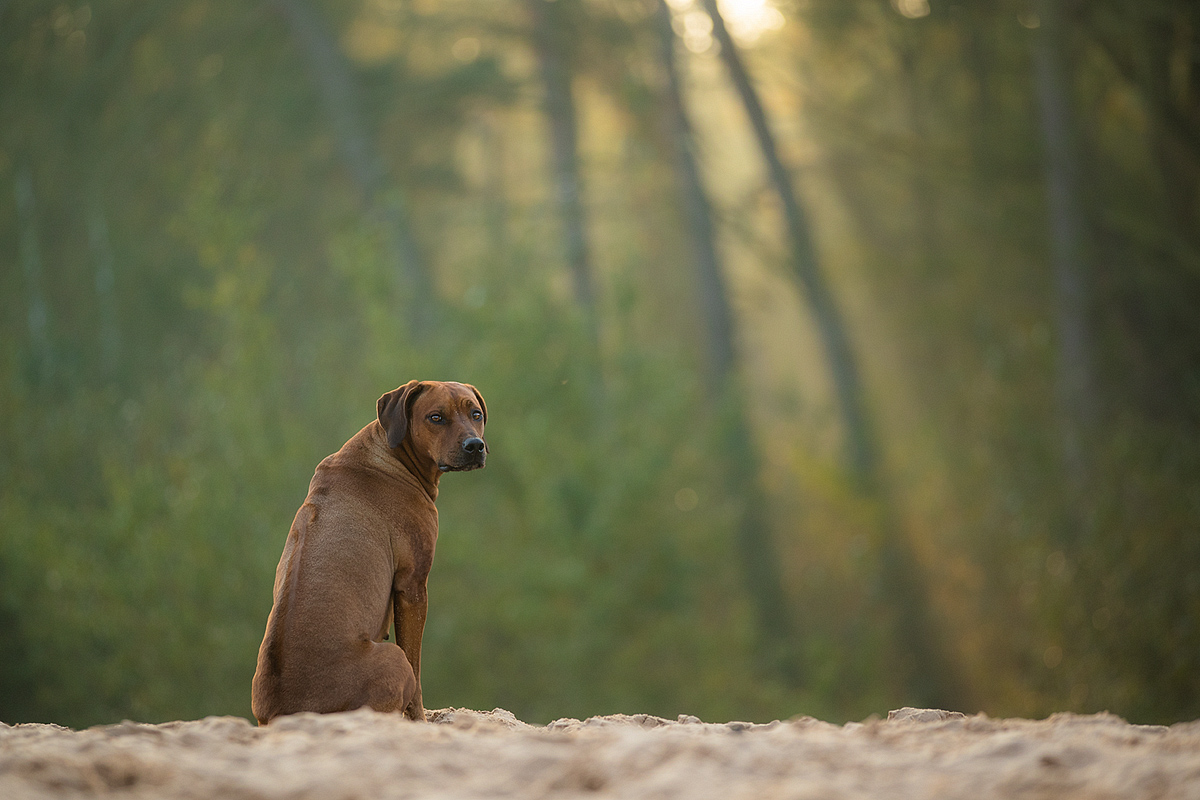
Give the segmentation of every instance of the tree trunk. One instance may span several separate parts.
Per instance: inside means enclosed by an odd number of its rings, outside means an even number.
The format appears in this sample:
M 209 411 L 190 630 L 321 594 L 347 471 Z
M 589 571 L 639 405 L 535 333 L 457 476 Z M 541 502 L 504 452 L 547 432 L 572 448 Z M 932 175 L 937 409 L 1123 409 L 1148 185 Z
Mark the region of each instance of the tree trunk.
M 911 139 L 911 156 L 909 161 L 911 194 L 916 215 L 915 224 L 920 240 L 927 274 L 933 273 L 943 261 L 939 223 L 940 214 L 935 190 L 931 175 L 935 160 L 929 156 L 931 148 L 917 72 L 917 48 L 910 39 L 914 25 L 907 24 L 905 30 L 895 31 L 895 45 L 899 66 L 898 78 L 901 85 L 901 98 L 905 120 Z
M 1033 72 L 1044 156 L 1048 222 L 1051 244 L 1051 265 L 1054 281 L 1054 305 L 1058 350 L 1056 383 L 1064 463 L 1068 486 L 1068 508 L 1072 508 L 1082 500 L 1087 484 L 1087 458 L 1084 450 L 1088 431 L 1096 416 L 1095 388 L 1091 339 L 1088 317 L 1088 271 L 1085 248 L 1085 220 L 1079 192 L 1079 159 L 1062 55 L 1063 39 L 1058 0 L 1036 0 L 1034 7 L 1041 23 L 1033 41 Z
M 507 194 L 504 171 L 505 155 L 504 141 L 492 121 L 486 117 L 480 117 L 477 122 L 477 129 L 484 155 L 485 165 L 483 215 L 487 236 L 494 253 L 507 253 L 510 245 L 507 224 L 510 215 L 506 200 Z
M 716 246 L 711 204 L 704 187 L 695 152 L 695 141 L 684 103 L 675 54 L 676 37 L 671 24 L 670 8 L 664 0 L 659 0 L 656 21 L 659 29 L 660 57 L 666 79 L 664 109 L 672 152 L 677 186 L 692 255 L 694 259 L 705 338 L 704 358 L 706 381 L 710 396 L 719 396 L 725 392 L 735 361 L 735 348 L 731 306 L 725 279 Z
M 1154 150 L 1173 222 L 1180 236 L 1194 249 L 1200 248 L 1200 10 L 1181 4 L 1170 12 L 1165 9 L 1148 20 L 1143 49 L 1148 74 L 1145 89 L 1149 107 L 1157 113 L 1151 114 L 1151 132 Z
M 358 107 L 354 77 L 327 26 L 307 0 L 270 0 L 289 24 L 295 41 L 302 51 L 328 116 L 340 154 L 352 178 L 364 196 L 373 215 L 385 230 L 400 294 L 406 298 L 405 308 L 411 332 L 420 338 L 428 335 L 436 322 L 437 298 L 430 269 L 418 246 L 402 195 L 396 188 L 386 198 L 387 179 L 380 156 L 369 136 Z
M 15 179 L 14 191 L 19 231 L 19 253 L 28 301 L 27 318 L 30 348 L 30 368 L 33 384 L 41 386 L 50 378 L 54 370 L 53 355 L 49 334 L 49 314 L 42 287 L 42 263 L 37 225 L 34 188 L 31 172 L 26 165 L 18 169 Z
M 864 405 L 857 363 L 838 307 L 820 269 L 808 217 L 792 187 L 790 175 L 781 160 L 763 108 L 717 6 L 717 0 L 702 0 L 713 23 L 713 33 L 721 49 L 721 56 L 744 107 L 767 165 L 769 178 L 781 201 L 793 253 L 792 263 L 795 275 L 804 290 L 815 319 L 832 375 L 838 407 L 845 427 L 850 470 L 859 487 L 873 489 L 872 482 L 876 476 L 877 452 Z
M 94 199 L 89 203 L 87 225 L 88 239 L 95 266 L 95 286 L 99 317 L 100 364 L 105 380 L 115 379 L 120 353 L 120 331 L 118 323 L 117 302 L 115 287 L 115 262 L 106 218 L 98 200 Z
M 763 107 L 714 0 L 702 0 L 713 23 L 713 34 L 721 49 L 721 55 L 755 133 L 768 170 L 769 179 L 780 198 L 793 251 L 793 266 L 796 278 L 804 290 L 817 325 L 833 380 L 837 404 L 846 432 L 851 473 L 860 493 L 874 503 L 880 515 L 880 585 L 895 616 L 895 637 L 905 689 L 913 701 L 931 705 L 951 706 L 962 699 L 963 691 L 923 589 L 920 567 L 910 550 L 895 517 L 879 469 L 877 443 L 864 402 L 857 362 L 839 309 L 819 265 L 808 216 L 792 186 L 789 173 L 782 162 Z
M 745 502 L 737 524 L 737 541 L 749 596 L 756 607 L 764 659 L 794 685 L 800 685 L 803 673 L 800 638 L 795 617 L 786 598 L 778 559 L 764 510 L 768 506 L 757 476 L 761 462 L 736 384 L 734 329 L 732 307 L 717 248 L 710 204 L 695 155 L 695 141 L 683 99 L 675 55 L 676 44 L 669 8 L 664 0 L 659 0 L 656 21 L 659 31 L 660 57 L 666 78 L 664 111 L 668 137 L 673 152 L 676 183 L 696 270 L 702 319 L 705 333 L 705 378 L 707 394 L 726 415 L 719 421 L 725 434 L 724 451 L 729 455 L 726 478 L 728 491 Z
M 968 69 L 975 86 L 974 110 L 970 135 L 975 174 L 979 176 L 990 176 L 994 171 L 994 144 L 998 139 L 996 127 L 1000 121 L 995 112 L 996 92 L 993 85 L 992 72 L 992 63 L 995 57 L 990 35 L 995 28 L 989 7 L 974 7 L 961 23 L 959 29 L 964 41 L 964 65 Z
M 571 74 L 562 24 L 560 3 L 550 3 L 545 0 L 526 0 L 531 20 L 533 40 L 539 63 L 545 95 L 544 99 L 551 142 L 553 181 L 562 230 L 564 249 L 576 299 L 585 316 L 595 338 L 597 322 L 595 304 L 590 250 L 583 204 L 578 149 L 578 134 L 575 103 L 572 95 Z

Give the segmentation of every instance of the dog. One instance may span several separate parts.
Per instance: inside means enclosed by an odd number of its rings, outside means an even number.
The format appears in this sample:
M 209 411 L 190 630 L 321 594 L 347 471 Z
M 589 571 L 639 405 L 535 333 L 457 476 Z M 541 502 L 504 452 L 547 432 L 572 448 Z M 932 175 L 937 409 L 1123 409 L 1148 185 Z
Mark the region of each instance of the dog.
M 378 398 L 377 417 L 317 467 L 306 499 L 294 518 L 275 576 L 273 600 L 252 683 L 252 710 L 261 726 L 277 717 L 302 711 L 335 712 L 366 707 L 385 712 L 402 712 L 412 720 L 425 720 L 420 679 L 420 650 L 427 609 L 427 579 L 432 565 L 438 529 L 435 502 L 442 473 L 484 468 L 488 448 L 483 436 L 488 413 L 483 397 L 472 385 L 414 380 Z M 386 641 L 394 618 L 397 643 Z

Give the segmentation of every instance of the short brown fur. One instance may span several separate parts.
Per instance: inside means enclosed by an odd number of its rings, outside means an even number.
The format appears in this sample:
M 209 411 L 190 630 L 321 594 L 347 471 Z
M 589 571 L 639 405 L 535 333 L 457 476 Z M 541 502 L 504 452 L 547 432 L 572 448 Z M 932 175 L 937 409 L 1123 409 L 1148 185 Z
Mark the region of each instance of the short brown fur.
M 427 579 L 433 560 L 438 527 L 435 503 L 441 473 L 483 468 L 487 450 L 483 435 L 487 407 L 476 388 L 461 383 L 412 381 L 379 398 L 376 419 L 318 465 L 305 501 L 297 513 L 276 572 L 274 598 L 252 685 L 252 710 L 261 725 L 278 716 L 302 711 L 334 712 L 366 706 L 379 711 L 398 711 L 415 720 L 425 719 L 420 680 L 420 649 L 427 608 Z M 394 618 L 398 644 L 385 641 Z

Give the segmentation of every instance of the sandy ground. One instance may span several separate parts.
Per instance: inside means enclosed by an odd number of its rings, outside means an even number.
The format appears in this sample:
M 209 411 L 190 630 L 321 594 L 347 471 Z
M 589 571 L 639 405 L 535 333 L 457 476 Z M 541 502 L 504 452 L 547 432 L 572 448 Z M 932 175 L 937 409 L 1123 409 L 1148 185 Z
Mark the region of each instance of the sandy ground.
M 584 796 L 594 798 L 821 798 L 1165 798 L 1200 798 L 1200 721 L 1165 727 L 1132 725 L 1112 715 L 1056 715 L 1046 720 L 995 719 L 928 710 L 901 709 L 880 720 L 835 725 L 808 718 L 758 725 L 744 723 L 706 724 L 691 716 L 671 721 L 644 715 L 559 720 L 544 727 L 526 725 L 507 712 L 448 709 L 431 712 L 432 725 L 368 711 L 329 715 L 300 714 L 257 729 L 241 718 L 219 717 L 154 725 L 129 722 L 77 731 L 50 725 L 0 725 L 0 799 L 58 797 L 167 798 L 329 798 L 548 798 Z

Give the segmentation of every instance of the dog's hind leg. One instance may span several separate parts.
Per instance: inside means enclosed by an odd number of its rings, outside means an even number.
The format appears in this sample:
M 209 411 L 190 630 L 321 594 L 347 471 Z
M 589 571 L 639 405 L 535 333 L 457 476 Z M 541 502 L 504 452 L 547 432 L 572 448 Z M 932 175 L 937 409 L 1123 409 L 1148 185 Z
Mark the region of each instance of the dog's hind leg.
M 417 679 L 405 653 L 398 645 L 390 642 L 370 642 L 370 648 L 358 664 L 361 695 L 356 707 L 366 706 L 380 712 L 400 712 L 407 708 L 417 693 Z

